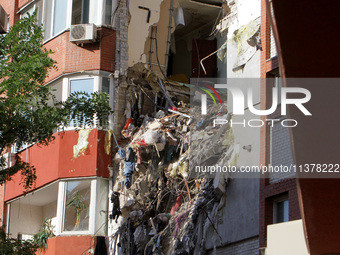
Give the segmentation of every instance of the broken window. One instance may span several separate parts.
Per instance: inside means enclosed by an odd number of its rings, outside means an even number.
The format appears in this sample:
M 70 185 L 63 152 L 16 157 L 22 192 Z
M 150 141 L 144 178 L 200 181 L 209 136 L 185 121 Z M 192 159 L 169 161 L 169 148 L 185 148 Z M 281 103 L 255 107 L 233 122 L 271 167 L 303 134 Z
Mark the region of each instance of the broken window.
M 84 24 L 89 23 L 90 7 L 90 0 L 73 0 L 72 9 L 72 24 Z
M 89 231 L 89 219 L 91 191 L 91 180 L 82 180 L 80 181 L 68 181 L 66 184 L 66 198 L 64 210 L 64 224 L 63 231 Z

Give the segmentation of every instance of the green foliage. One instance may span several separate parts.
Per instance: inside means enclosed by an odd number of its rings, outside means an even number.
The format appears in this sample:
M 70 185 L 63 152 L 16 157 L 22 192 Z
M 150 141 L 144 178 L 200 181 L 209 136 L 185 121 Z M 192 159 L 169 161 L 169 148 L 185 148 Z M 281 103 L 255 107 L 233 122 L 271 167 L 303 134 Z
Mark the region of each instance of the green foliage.
M 46 249 L 47 247 L 47 240 L 50 238 L 55 236 L 53 232 L 54 226 L 51 225 L 51 219 L 45 219 L 41 226 L 41 228 L 40 232 L 34 235 L 33 240 L 33 244 L 41 251 Z
M 12 238 L 7 238 L 6 235 L 5 231 L 1 228 L 0 229 L 0 254 L 3 255 L 34 255 L 38 248 L 36 244 L 34 244 L 34 242 L 30 240 L 26 241 L 20 241 L 16 239 Z
M 69 125 L 71 120 L 76 128 L 93 127 L 102 128 L 107 125 L 107 116 L 112 113 L 108 104 L 108 95 L 104 93 L 94 93 L 90 95 L 83 93 L 72 94 L 66 102 L 58 102 L 48 86 L 43 85 L 45 80 L 52 69 L 56 68 L 56 62 L 48 56 L 54 53 L 43 46 L 43 34 L 41 26 L 37 25 L 35 14 L 19 20 L 6 35 L 0 37 L 0 110 L 1 114 L 0 123 L 0 156 L 4 148 L 15 144 L 19 148 L 24 144 L 30 144 L 37 143 L 45 146 L 54 139 L 53 134 L 57 131 L 63 131 L 63 127 Z M 0 185 L 9 180 L 16 172 L 21 172 L 23 186 L 27 189 L 31 187 L 35 180 L 35 168 L 17 159 L 15 166 L 1 171 L 0 176 Z M 0 160 L 0 169 L 5 168 L 4 162 Z

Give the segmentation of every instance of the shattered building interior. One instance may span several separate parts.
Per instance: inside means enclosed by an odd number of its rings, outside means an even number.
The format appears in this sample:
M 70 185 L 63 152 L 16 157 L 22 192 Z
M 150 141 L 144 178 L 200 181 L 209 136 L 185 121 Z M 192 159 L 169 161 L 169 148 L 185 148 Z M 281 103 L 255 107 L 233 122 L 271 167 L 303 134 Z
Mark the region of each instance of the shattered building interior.
M 230 180 L 229 176 L 221 174 L 212 178 L 203 174 L 195 174 L 192 166 L 199 162 L 204 165 L 219 164 L 239 165 L 245 162 L 257 164 L 259 160 L 258 145 L 259 131 L 251 131 L 245 136 L 242 131 L 234 131 L 229 125 L 214 127 L 208 124 L 211 119 L 202 116 L 199 108 L 190 104 L 190 91 L 193 85 L 191 79 L 242 77 L 256 78 L 260 77 L 259 52 L 260 2 L 252 3 L 255 8 L 249 11 L 248 1 L 206 1 L 164 0 L 154 9 L 129 2 L 130 18 L 128 28 L 128 60 L 126 76 L 123 71 L 119 78 L 119 85 L 122 90 L 118 95 L 121 100 L 117 114 L 122 122 L 118 125 L 123 128 L 115 131 L 113 142 L 114 157 L 112 169 L 109 235 L 110 239 L 109 251 L 113 254 L 201 254 L 232 249 L 234 244 L 238 245 L 247 244 L 251 251 L 258 252 L 258 199 L 259 181 L 255 179 Z M 208 115 L 219 112 L 224 119 L 230 119 L 232 115 L 227 112 L 227 102 L 210 110 Z M 259 107 L 259 86 L 258 83 L 254 106 Z M 253 143 L 253 150 L 247 148 L 249 143 Z M 248 15 L 237 9 L 247 9 Z M 137 38 L 145 38 L 145 42 L 137 41 Z M 145 11 L 143 16 L 134 13 Z M 159 20 L 155 20 L 155 15 L 159 15 Z M 242 197 L 242 203 L 236 201 Z

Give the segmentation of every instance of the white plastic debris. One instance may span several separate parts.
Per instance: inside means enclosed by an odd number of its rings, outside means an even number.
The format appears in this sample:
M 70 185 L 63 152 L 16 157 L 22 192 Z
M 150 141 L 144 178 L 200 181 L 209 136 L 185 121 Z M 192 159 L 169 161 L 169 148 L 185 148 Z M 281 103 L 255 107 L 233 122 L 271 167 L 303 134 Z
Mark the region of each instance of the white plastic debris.
M 143 136 L 144 140 L 146 144 L 151 145 L 155 144 L 159 140 L 159 136 L 160 136 L 158 132 L 154 130 L 148 130 Z

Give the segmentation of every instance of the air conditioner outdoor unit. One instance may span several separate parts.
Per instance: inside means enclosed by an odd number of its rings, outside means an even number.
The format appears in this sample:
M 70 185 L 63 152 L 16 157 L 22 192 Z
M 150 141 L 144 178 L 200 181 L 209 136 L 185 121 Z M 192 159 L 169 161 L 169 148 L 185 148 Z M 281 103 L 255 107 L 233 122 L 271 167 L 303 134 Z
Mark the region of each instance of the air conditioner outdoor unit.
M 0 34 L 5 33 L 7 32 L 8 22 L 8 16 L 7 14 L 1 5 L 0 6 Z
M 79 24 L 75 25 L 71 25 L 70 34 L 70 41 L 76 43 L 88 43 L 95 42 L 97 37 L 97 27 L 93 24 Z
M 4 162 L 4 166 L 0 168 L 0 170 L 3 170 L 9 167 L 11 167 L 15 165 L 16 158 L 16 154 L 14 153 L 6 153 L 0 156 L 2 159 L 3 157 Z

